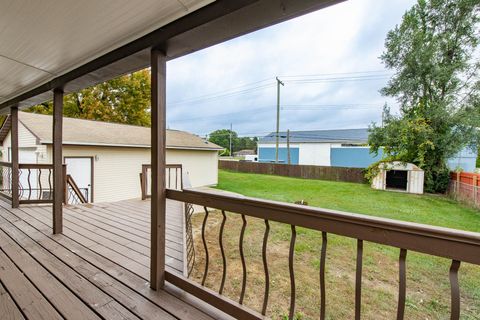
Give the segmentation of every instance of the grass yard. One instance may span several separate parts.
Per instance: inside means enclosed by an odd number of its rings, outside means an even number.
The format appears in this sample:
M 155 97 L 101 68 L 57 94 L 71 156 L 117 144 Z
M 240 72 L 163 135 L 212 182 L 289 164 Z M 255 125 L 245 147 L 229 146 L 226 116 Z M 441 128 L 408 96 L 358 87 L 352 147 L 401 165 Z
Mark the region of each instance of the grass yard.
M 373 190 L 366 185 L 229 172 L 220 170 L 218 188 L 254 197 L 290 202 L 305 200 L 309 205 L 371 215 L 480 232 L 480 213 L 441 196 L 427 195 L 421 196 Z M 407 301 L 405 319 L 449 319 L 450 309 L 450 286 L 448 276 L 450 260 L 409 252 L 407 258 Z M 362 319 L 395 319 L 398 290 L 398 249 L 366 242 L 364 246 L 364 259 L 362 297 Z M 327 291 L 327 319 L 354 319 L 354 292 L 356 240 L 329 234 L 326 265 Z M 319 286 L 319 260 L 321 241 L 321 232 L 297 227 L 297 239 L 295 249 L 295 267 L 297 302 L 296 307 L 298 319 L 318 319 L 320 299 Z M 268 245 L 268 259 L 270 271 L 270 295 L 267 314 L 275 319 L 282 319 L 287 314 L 290 301 L 290 284 L 288 269 L 288 252 L 290 237 L 290 226 L 272 222 Z M 247 217 L 247 225 L 244 242 L 247 269 L 247 286 L 244 304 L 257 310 L 261 310 L 265 282 L 261 254 L 262 239 L 265 228 L 263 220 Z M 239 236 L 242 223 L 239 214 L 227 213 L 228 218 L 225 226 L 224 239 L 227 257 L 227 277 L 224 294 L 237 301 L 241 288 L 242 270 L 238 246 Z M 464 263 L 460 269 L 462 319 L 480 319 L 480 267 Z M 222 273 L 222 261 L 218 243 L 218 235 L 222 217 L 221 213 L 214 211 L 208 216 L 207 239 L 210 258 L 210 266 L 206 286 L 218 291 Z M 205 214 L 196 214 L 193 219 L 195 243 L 197 258 L 193 278 L 201 282 L 203 276 L 205 256 L 199 230 Z

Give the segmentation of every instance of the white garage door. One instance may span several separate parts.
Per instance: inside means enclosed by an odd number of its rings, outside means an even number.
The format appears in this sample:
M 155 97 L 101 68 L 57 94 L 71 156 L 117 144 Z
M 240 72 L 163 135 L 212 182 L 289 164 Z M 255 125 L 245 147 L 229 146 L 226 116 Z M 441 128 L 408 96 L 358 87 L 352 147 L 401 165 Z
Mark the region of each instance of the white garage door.
M 65 157 L 65 162 L 67 166 L 67 174 L 71 175 L 71 176 L 81 191 L 86 197 L 88 202 L 92 202 L 92 158 L 88 157 Z

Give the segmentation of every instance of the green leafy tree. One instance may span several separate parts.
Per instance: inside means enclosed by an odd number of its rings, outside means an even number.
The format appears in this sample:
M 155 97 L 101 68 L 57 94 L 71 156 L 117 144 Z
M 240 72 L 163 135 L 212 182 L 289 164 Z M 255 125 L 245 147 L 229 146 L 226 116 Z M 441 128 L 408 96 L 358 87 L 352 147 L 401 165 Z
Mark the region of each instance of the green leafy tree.
M 82 90 L 78 92 L 65 95 L 64 100 L 64 115 L 70 117 L 102 121 L 129 124 L 143 126 L 150 126 L 150 73 L 148 68 L 137 72 L 119 77 L 111 80 Z M 43 104 L 31 107 L 28 111 L 37 113 L 48 114 L 52 114 L 53 110 L 53 105 L 51 101 Z
M 235 152 L 246 149 L 256 150 L 258 141 L 257 137 L 252 138 L 248 137 L 238 137 L 238 135 L 235 131 L 231 131 L 228 129 L 220 129 L 214 131 L 209 134 L 209 141 L 214 143 L 224 148 L 229 151 L 230 147 L 230 133 L 232 133 L 232 146 L 233 152 Z
M 232 136 L 232 145 L 234 145 L 234 144 L 238 138 L 238 134 L 234 131 L 230 131 L 229 129 L 220 129 L 214 131 L 209 134 L 209 141 L 218 145 L 228 150 L 230 150 L 230 133 Z M 232 147 L 233 150 L 233 146 Z
M 385 88 L 381 92 L 387 96 L 395 97 L 400 105 L 400 115 L 393 115 L 386 106 L 383 127 L 373 124 L 370 128 L 369 143 L 373 152 L 377 153 L 381 147 L 384 151 L 385 160 L 396 160 L 414 163 L 425 171 L 425 191 L 430 192 L 444 192 L 448 182 L 448 172 L 446 161 L 466 146 L 474 146 L 479 140 L 477 127 L 480 123 L 478 97 L 480 64 L 478 58 L 480 4 L 479 0 L 419 0 L 417 4 L 404 14 L 401 24 L 388 33 L 385 44 L 386 48 L 381 58 L 386 67 L 396 72 Z

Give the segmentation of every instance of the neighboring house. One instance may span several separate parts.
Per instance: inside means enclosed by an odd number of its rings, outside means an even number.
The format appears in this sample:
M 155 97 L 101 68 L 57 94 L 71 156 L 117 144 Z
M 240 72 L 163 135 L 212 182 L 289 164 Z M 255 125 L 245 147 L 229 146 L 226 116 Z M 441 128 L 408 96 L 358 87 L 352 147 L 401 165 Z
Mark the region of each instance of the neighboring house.
M 476 168 L 477 152 L 477 150 L 473 150 L 470 148 L 466 148 L 460 152 L 456 157 L 449 160 L 448 163 L 449 168 L 452 170 L 462 169 L 462 171 L 469 172 L 475 172 Z
M 67 165 L 67 171 L 74 179 L 80 188 L 89 188 L 89 198 L 95 202 L 114 201 L 132 198 L 139 198 L 141 194 L 139 174 L 142 169 L 142 164 L 150 164 L 150 128 L 136 126 L 70 118 L 63 118 L 63 153 L 64 161 Z M 193 187 L 217 184 L 218 172 L 218 151 L 222 148 L 195 135 L 187 132 L 174 130 L 167 130 L 166 143 L 167 147 L 166 156 L 167 164 L 182 164 L 184 172 L 188 174 L 190 182 Z M 52 163 L 52 116 L 19 112 L 19 163 Z M 6 121 L 0 131 L 0 141 L 2 145 L 3 161 L 10 161 L 10 121 Z
M 239 156 L 254 155 L 256 154 L 255 150 L 245 149 L 243 150 L 239 150 L 241 151 L 234 152 L 234 156 Z
M 292 164 L 328 166 L 353 167 L 367 167 L 374 162 L 381 159 L 381 153 L 377 156 L 372 155 L 367 144 L 368 138 L 368 129 L 362 128 L 360 129 L 320 130 L 304 131 L 290 131 L 290 158 Z M 258 145 L 259 162 L 271 162 L 275 161 L 276 133 L 273 132 L 259 140 Z M 287 147 L 287 132 L 280 132 L 279 137 L 279 162 L 283 163 L 287 163 L 288 152 Z
M 382 150 L 380 150 L 378 155 L 372 154 L 368 145 L 368 128 L 359 128 L 357 129 L 319 130 L 305 131 L 290 131 L 290 156 L 291 164 L 345 167 L 365 168 L 382 158 Z M 448 161 L 448 165 L 452 171 L 459 167 L 468 172 L 473 172 L 475 169 L 477 154 L 466 147 L 454 157 Z M 275 162 L 276 136 L 276 131 L 258 140 L 258 146 L 259 162 Z M 288 162 L 287 136 L 287 132 L 279 132 L 279 162 L 284 164 Z

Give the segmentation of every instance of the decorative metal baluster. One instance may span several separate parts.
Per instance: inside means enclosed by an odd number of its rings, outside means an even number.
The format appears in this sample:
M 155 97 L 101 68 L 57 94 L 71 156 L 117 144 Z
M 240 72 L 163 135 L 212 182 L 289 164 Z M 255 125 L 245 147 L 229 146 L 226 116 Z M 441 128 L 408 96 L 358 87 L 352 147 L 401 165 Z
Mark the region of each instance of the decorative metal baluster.
M 49 193 L 49 200 L 53 199 L 52 198 L 53 191 L 52 184 L 52 170 L 50 167 L 48 170 L 49 174 L 48 175 Z M 66 198 L 65 201 L 68 201 Z
M 460 267 L 461 262 L 453 259 L 449 272 L 449 276 L 451 287 L 451 320 L 458 320 L 460 317 L 460 290 L 458 280 L 458 271 Z
M 18 170 L 19 178 L 18 182 L 19 184 L 19 199 L 22 199 L 24 194 L 24 188 L 21 183 L 21 178 L 23 170 Z
M 203 277 L 202 282 L 202 286 L 204 285 L 207 277 L 209 265 L 209 256 L 207 244 L 205 236 L 205 232 L 206 224 L 208 217 L 209 213 L 207 207 L 204 207 L 205 213 L 205 215 L 202 226 L 202 239 L 205 252 L 206 255 L 205 260 L 205 268 Z
M 295 286 L 294 265 L 294 253 L 296 237 L 296 227 L 293 225 L 291 225 L 291 239 L 289 253 L 289 271 L 290 277 L 291 293 L 290 302 L 289 319 L 293 319 L 294 318 L 295 308 L 296 287 Z
M 399 292 L 397 312 L 397 320 L 403 320 L 404 318 L 405 305 L 406 297 L 406 262 L 407 250 L 405 249 L 400 249 L 399 264 Z
M 185 203 L 185 211 L 186 231 L 186 235 L 187 257 L 187 276 L 190 277 L 192 271 L 195 263 L 195 251 L 193 239 L 192 225 L 191 221 L 191 217 L 194 211 L 193 206 L 193 205 L 189 203 Z
M 28 181 L 28 192 L 29 190 L 28 200 L 32 199 L 31 198 L 32 190 L 30 179 L 31 174 L 31 170 L 30 168 L 26 169 L 28 170 L 27 183 Z
M 42 197 L 42 186 L 41 175 L 42 169 L 38 169 L 38 177 L 39 189 L 39 193 L 37 197 L 39 199 L 43 198 Z
M 219 294 L 223 293 L 224 286 L 226 278 L 226 271 L 227 269 L 226 258 L 223 245 L 223 234 L 224 228 L 226 221 L 227 218 L 224 210 L 222 210 L 222 214 L 223 218 L 220 229 L 219 236 L 219 242 L 222 258 L 223 265 L 223 269 L 222 278 L 219 290 Z
M 242 283 L 242 287 L 239 302 L 241 304 L 243 304 L 244 297 L 246 288 L 247 274 L 246 265 L 243 248 L 243 243 L 244 235 L 247 223 L 246 218 L 245 220 L 245 215 L 241 215 L 243 221 L 239 242 L 239 247 L 241 260 L 243 273 Z
M 326 232 L 322 232 L 322 244 L 321 248 L 320 267 L 320 319 L 323 320 L 325 319 L 326 311 L 326 300 L 325 277 L 325 267 L 326 261 L 327 239 L 327 234 Z
M 12 194 L 12 169 L 10 168 L 7 169 L 8 181 L 8 192 L 11 197 Z M 21 171 L 20 169 L 19 172 Z M 20 177 L 19 180 L 20 181 Z M 20 184 L 20 182 L 18 183 Z
M 263 263 L 265 275 L 265 282 L 264 299 L 262 309 L 262 315 L 266 315 L 266 311 L 268 303 L 269 291 L 269 274 L 267 256 L 267 247 L 268 237 L 270 229 L 269 221 L 268 220 L 264 220 L 265 224 L 265 231 L 263 240 L 262 253 Z
M 355 318 L 356 320 L 360 320 L 361 312 L 361 296 L 362 274 L 362 269 L 363 247 L 363 240 L 358 239 L 357 242 L 357 251 L 356 272 L 356 276 L 355 299 Z

